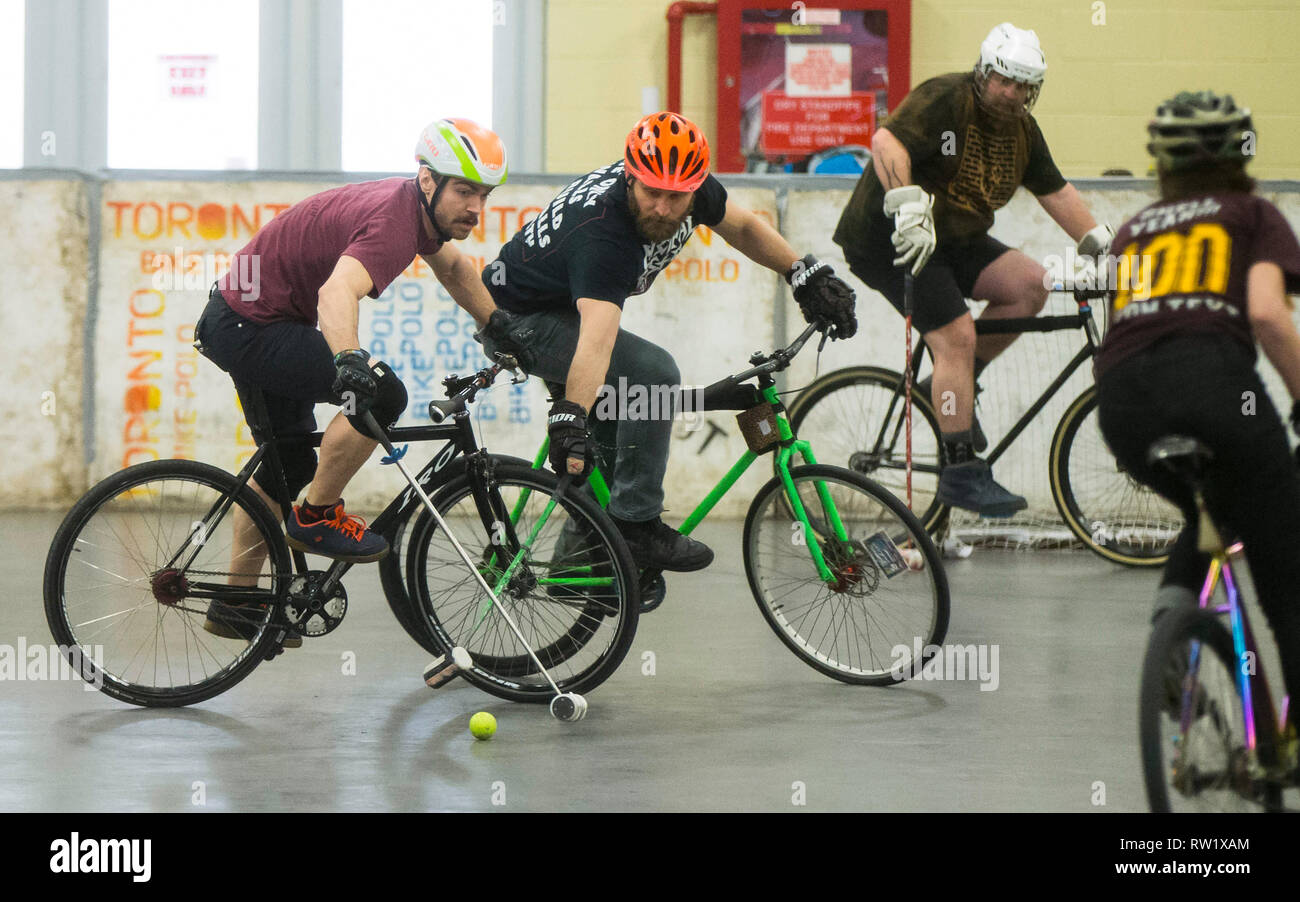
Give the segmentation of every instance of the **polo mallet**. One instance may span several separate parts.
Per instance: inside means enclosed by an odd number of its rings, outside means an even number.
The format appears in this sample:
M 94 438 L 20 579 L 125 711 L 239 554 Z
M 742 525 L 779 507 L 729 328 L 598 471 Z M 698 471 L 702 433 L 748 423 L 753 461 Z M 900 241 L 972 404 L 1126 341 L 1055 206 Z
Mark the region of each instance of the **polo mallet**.
M 573 722 L 583 719 L 588 708 L 586 700 L 580 694 L 560 692 L 559 688 L 524 637 L 505 607 L 500 602 L 467 552 L 452 533 L 447 523 L 419 484 L 406 469 L 383 429 L 379 425 L 371 412 L 367 411 L 364 416 L 364 421 L 372 436 L 377 436 L 388 454 L 450 541 L 465 564 L 527 652 L 555 693 L 550 705 L 550 714 L 561 721 Z
M 906 269 L 903 274 L 904 296 L 903 302 L 905 319 L 905 399 L 906 459 L 905 463 L 906 481 L 906 502 L 910 511 L 913 507 L 912 486 L 912 470 L 913 466 L 912 443 L 912 325 L 914 277 L 910 269 Z

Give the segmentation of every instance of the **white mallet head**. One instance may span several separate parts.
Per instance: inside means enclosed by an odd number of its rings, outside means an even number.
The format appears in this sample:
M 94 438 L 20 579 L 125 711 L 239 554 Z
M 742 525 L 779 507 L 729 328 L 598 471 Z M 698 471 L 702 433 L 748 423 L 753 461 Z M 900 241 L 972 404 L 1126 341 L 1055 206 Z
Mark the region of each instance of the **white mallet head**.
M 576 722 L 584 717 L 588 709 L 587 702 L 584 697 L 575 693 L 563 693 L 555 697 L 550 704 L 551 715 L 564 722 Z

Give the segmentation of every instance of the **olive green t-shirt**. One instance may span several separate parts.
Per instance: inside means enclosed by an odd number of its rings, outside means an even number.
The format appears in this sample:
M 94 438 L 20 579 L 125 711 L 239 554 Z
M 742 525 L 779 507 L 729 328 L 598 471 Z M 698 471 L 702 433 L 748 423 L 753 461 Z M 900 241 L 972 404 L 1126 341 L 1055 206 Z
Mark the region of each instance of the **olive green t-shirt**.
M 933 77 L 913 89 L 883 125 L 907 150 L 911 160 L 912 181 L 935 197 L 934 216 L 937 239 L 965 240 L 987 232 L 994 224 L 994 212 L 1008 202 L 1021 184 L 1036 195 L 1052 194 L 1067 184 L 1054 163 L 1037 122 L 1029 115 L 1014 121 L 1001 121 L 987 115 L 976 101 L 973 72 Z M 838 224 L 833 240 L 847 251 L 864 242 L 873 217 L 888 222 L 883 213 L 884 190 L 872 165 L 866 167 Z

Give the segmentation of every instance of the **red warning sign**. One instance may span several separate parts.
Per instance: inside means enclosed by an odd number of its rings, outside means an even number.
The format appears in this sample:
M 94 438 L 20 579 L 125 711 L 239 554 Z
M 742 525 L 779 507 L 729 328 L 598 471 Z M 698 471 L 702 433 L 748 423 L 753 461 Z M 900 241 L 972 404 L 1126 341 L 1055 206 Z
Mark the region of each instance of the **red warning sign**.
M 792 97 L 783 92 L 771 91 L 763 95 L 762 128 L 762 150 L 767 155 L 802 156 L 842 144 L 859 144 L 869 147 L 874 130 L 876 97 L 873 92 L 856 92 L 844 97 Z

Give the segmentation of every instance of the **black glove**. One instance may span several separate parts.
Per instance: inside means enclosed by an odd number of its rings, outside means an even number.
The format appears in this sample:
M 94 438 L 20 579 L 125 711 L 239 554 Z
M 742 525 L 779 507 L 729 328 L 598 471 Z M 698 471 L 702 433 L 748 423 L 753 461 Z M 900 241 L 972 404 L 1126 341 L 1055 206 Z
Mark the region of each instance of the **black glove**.
M 557 475 L 564 476 L 569 472 L 567 462 L 570 457 L 583 460 L 583 469 L 579 478 L 584 478 L 592 472 L 593 466 L 586 426 L 587 410 L 575 403 L 564 399 L 554 400 L 548 417 L 547 426 L 550 442 L 548 455 L 550 464 Z
M 807 322 L 812 323 L 819 319 L 825 320 L 829 326 L 828 334 L 833 339 L 848 339 L 857 332 L 857 321 L 854 313 L 855 293 L 846 283 L 834 275 L 832 268 L 809 254 L 793 265 L 785 277 L 793 289 L 793 294 Z
M 378 380 L 369 365 L 369 355 L 366 351 L 358 349 L 349 349 L 335 355 L 336 377 L 331 389 L 338 398 L 347 415 L 363 416 L 373 405 L 378 392 Z
M 505 353 L 518 358 L 523 349 L 510 335 L 511 331 L 515 328 L 515 315 L 499 307 L 493 311 L 484 327 L 474 335 L 475 340 L 482 344 L 488 339 L 492 342 L 497 352 Z

